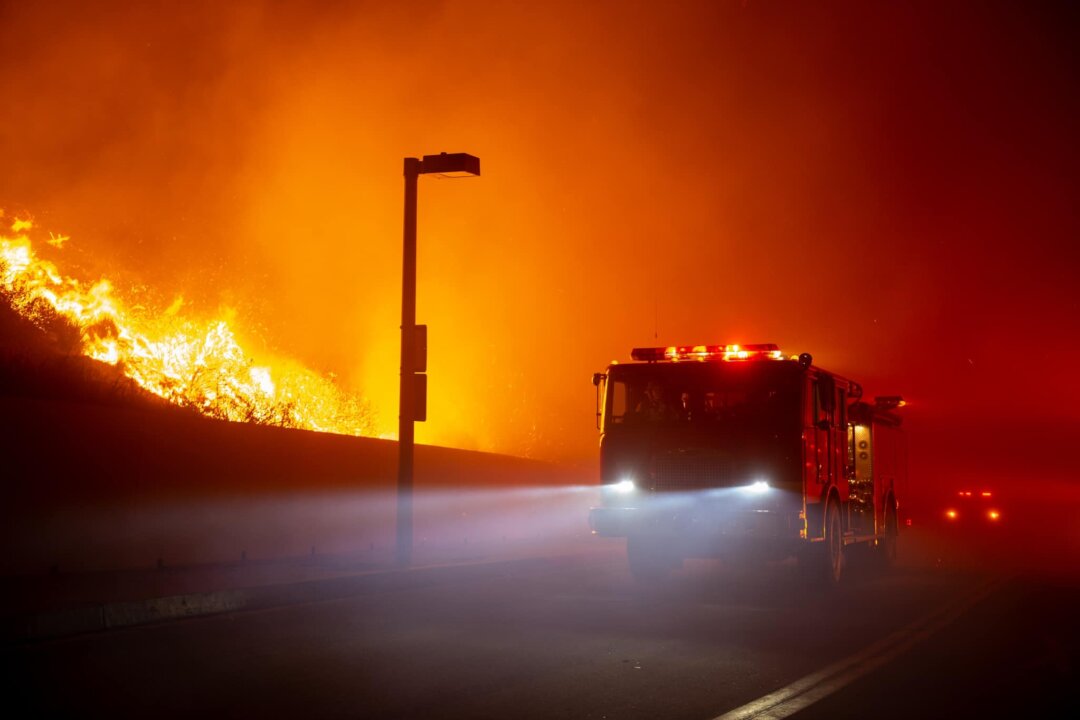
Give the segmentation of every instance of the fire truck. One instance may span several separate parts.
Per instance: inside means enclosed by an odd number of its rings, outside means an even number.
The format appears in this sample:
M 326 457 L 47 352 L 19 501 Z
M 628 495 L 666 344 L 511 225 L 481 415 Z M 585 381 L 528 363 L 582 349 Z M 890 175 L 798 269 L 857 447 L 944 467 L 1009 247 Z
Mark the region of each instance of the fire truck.
M 687 558 L 718 557 L 733 560 L 783 560 L 792 558 L 826 583 L 839 583 L 852 546 L 863 545 L 885 566 L 896 562 L 900 503 L 906 489 L 905 443 L 897 410 L 904 403 L 899 396 L 877 397 L 872 403 L 863 401 L 860 384 L 815 366 L 810 353 L 786 357 L 775 344 L 634 348 L 631 363 L 614 363 L 595 376 L 601 463 L 600 506 L 590 509 L 589 522 L 594 535 L 627 538 L 628 563 L 633 576 L 642 583 L 663 579 Z

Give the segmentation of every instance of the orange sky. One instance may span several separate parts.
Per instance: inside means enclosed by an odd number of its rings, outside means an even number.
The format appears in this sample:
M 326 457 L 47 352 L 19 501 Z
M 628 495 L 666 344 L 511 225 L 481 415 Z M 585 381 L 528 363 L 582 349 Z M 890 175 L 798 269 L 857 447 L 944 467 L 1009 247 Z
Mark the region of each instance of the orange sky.
M 923 428 L 1050 422 L 1076 428 L 1080 353 L 1076 192 L 1077 185 L 1075 21 L 1003 3 L 745 2 L 325 2 L 221 3 L 0 3 L 1 148 L 0 207 L 33 214 L 38 226 L 72 235 L 71 256 L 85 270 L 183 295 L 199 310 L 230 305 L 257 342 L 343 379 L 372 398 L 387 430 L 396 429 L 403 156 L 466 151 L 483 159 L 480 180 L 420 180 L 418 321 L 430 325 L 430 421 L 418 426 L 417 441 L 589 462 L 596 453 L 591 375 L 638 344 L 772 342 L 861 381 L 870 393 L 908 395 L 911 418 Z M 972 432 L 967 457 L 987 438 Z

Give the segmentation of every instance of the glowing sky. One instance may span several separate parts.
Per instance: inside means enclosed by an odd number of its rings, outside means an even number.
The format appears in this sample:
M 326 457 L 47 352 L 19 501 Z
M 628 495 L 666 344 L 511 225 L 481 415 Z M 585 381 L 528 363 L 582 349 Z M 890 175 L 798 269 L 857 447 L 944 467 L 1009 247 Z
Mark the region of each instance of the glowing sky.
M 862 382 L 869 394 L 904 394 L 912 422 L 926 430 L 978 426 L 959 455 L 973 457 L 1004 422 L 1077 427 L 1078 295 L 1076 24 L 1070 18 L 1007 3 L 723 2 L 544 2 L 0 3 L 1 207 L 34 215 L 36 226 L 71 235 L 70 255 L 84 271 L 183 295 L 194 308 L 234 307 L 257 342 L 338 377 L 371 397 L 388 431 L 396 426 L 403 156 L 462 150 L 482 157 L 482 179 L 420 182 L 418 321 L 430 325 L 430 422 L 418 426 L 417 441 L 583 461 L 595 455 L 591 374 L 639 344 L 773 342 Z

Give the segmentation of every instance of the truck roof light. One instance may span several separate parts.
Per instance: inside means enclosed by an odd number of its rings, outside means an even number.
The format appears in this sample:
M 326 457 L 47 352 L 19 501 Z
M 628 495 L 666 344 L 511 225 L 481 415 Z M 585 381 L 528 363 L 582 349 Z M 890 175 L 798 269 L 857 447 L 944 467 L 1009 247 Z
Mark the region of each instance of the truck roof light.
M 904 407 L 906 404 L 902 397 L 897 395 L 898 396 L 878 396 L 874 398 L 874 403 L 877 408 L 881 410 L 886 410 Z
M 675 346 L 631 349 L 632 360 L 653 362 L 662 361 L 717 361 L 760 360 L 783 360 L 784 356 L 776 344 L 760 344 L 740 345 L 736 344 L 720 345 Z

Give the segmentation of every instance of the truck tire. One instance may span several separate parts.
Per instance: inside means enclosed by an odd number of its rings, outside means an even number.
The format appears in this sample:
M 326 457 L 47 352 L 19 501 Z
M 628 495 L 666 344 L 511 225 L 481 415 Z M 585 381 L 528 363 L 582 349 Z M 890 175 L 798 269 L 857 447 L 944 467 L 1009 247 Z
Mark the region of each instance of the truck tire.
M 824 533 L 823 571 L 824 581 L 831 586 L 839 584 L 843 576 L 846 560 L 844 549 L 842 523 L 838 503 L 832 499 L 828 504 L 826 511 Z
M 677 564 L 672 554 L 666 550 L 661 540 L 654 538 L 638 536 L 630 536 L 627 540 L 627 555 L 629 568 L 632 576 L 640 584 L 653 584 L 665 582 L 670 576 L 671 571 Z
M 898 554 L 899 525 L 896 507 L 892 502 L 886 506 L 883 538 L 878 539 L 878 544 L 876 548 L 879 565 L 883 568 L 891 568 L 896 565 Z

